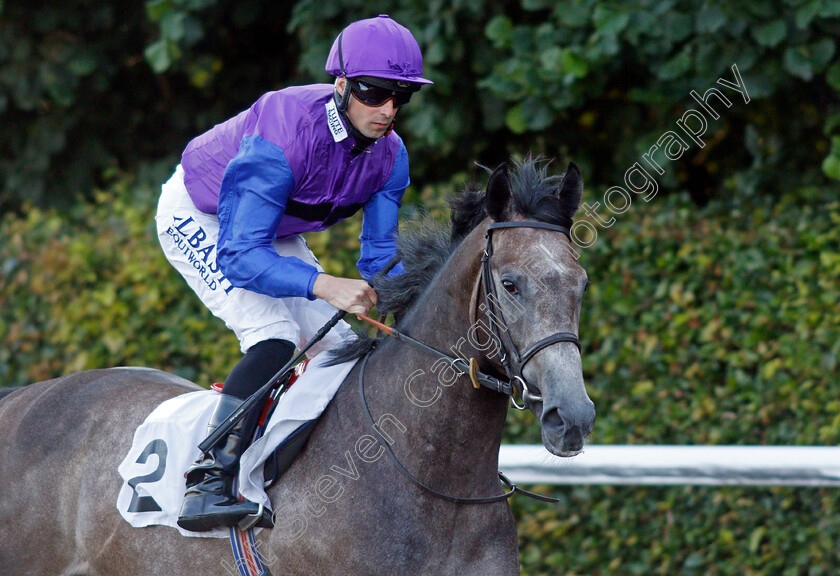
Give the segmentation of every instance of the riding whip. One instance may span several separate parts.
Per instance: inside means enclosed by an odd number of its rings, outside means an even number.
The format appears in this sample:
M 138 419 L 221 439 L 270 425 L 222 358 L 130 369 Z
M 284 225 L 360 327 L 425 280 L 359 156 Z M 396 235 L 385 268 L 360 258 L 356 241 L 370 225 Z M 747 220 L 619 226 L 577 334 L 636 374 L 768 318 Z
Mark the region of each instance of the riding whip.
M 346 311 L 339 310 L 334 315 L 313 337 L 305 346 L 301 349 L 274 375 L 260 388 L 240 404 L 235 411 L 197 446 L 206 455 L 222 438 L 226 437 L 235 426 L 256 406 L 262 401 L 285 375 L 301 359 L 311 346 L 319 341 L 346 315 Z M 394 256 L 387 265 L 368 281 L 369 286 L 374 287 L 374 283 L 391 270 L 400 260 L 400 256 Z

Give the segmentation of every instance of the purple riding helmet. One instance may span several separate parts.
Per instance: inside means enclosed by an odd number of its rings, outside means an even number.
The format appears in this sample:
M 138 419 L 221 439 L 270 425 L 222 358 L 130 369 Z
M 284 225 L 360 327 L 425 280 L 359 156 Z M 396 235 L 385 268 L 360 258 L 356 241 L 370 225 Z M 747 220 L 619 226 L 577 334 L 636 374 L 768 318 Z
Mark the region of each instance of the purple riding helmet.
M 326 63 L 326 71 L 334 77 L 347 77 L 350 89 L 344 91 L 343 97 L 336 98 L 340 112 L 346 110 L 351 92 L 363 103 L 373 106 L 383 105 L 388 99 L 394 98 L 394 104 L 398 107 L 408 102 L 412 93 L 418 91 L 422 85 L 434 83 L 422 76 L 423 61 L 419 45 L 409 30 L 386 15 L 358 21 L 347 26 L 334 41 Z

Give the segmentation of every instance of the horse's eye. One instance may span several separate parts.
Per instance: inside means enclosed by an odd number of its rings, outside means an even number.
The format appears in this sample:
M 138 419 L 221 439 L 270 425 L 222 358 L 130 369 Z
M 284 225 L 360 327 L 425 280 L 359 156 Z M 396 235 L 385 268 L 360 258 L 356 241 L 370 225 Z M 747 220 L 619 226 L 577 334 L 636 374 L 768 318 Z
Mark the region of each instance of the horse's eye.
M 502 280 L 502 284 L 506 291 L 511 294 L 518 294 L 518 290 L 515 284 L 509 280 Z

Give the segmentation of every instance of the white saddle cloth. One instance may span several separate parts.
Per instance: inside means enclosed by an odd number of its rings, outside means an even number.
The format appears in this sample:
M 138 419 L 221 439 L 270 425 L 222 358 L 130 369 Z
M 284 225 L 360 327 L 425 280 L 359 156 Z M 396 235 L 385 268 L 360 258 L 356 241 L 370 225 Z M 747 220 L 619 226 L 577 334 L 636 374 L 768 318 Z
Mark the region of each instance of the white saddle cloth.
M 126 521 L 136 528 L 154 525 L 172 526 L 186 536 L 211 537 L 230 537 L 227 528 L 200 533 L 183 530 L 176 523 L 186 489 L 185 472 L 200 455 L 197 445 L 205 438 L 207 425 L 218 399 L 218 392 L 208 390 L 187 393 L 168 400 L 157 407 L 135 431 L 132 447 L 118 468 L 123 484 L 117 500 L 117 509 Z M 323 366 L 329 354 L 318 354 L 309 363 L 305 371 L 280 400 L 273 413 L 263 436 L 245 451 L 240 461 L 239 492 L 247 499 L 271 507 L 271 502 L 264 490 L 263 464 L 281 442 L 303 424 L 320 416 L 355 363 L 349 362 L 330 367 Z

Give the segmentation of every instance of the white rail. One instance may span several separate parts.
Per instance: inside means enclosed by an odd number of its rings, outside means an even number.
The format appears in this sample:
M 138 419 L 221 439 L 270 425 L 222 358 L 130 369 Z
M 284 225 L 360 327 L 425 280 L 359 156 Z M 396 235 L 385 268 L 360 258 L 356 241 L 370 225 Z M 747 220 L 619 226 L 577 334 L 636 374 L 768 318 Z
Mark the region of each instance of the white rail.
M 729 485 L 840 486 L 840 447 L 796 446 L 675 446 L 647 445 L 587 445 L 583 453 L 572 458 L 560 458 L 550 455 L 542 445 L 502 445 L 500 453 L 500 468 L 514 483 L 531 484 L 600 484 L 623 485 Z

